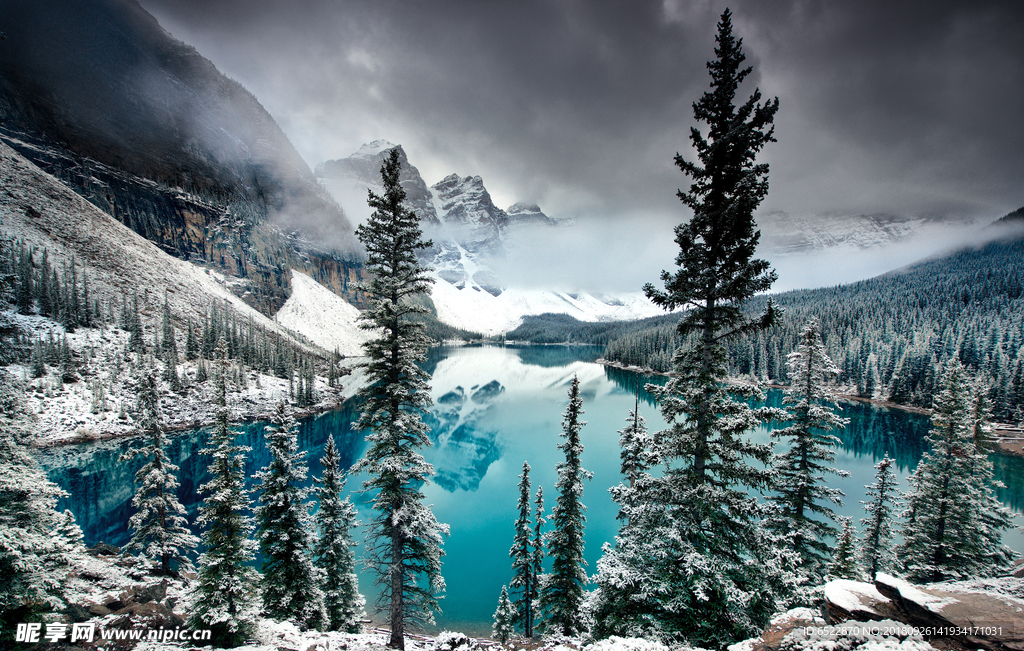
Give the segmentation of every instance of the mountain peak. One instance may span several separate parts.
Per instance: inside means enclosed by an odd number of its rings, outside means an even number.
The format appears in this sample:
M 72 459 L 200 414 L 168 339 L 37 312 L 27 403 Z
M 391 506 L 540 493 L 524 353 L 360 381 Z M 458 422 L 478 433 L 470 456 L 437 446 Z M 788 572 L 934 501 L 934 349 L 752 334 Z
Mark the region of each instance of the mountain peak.
M 384 152 L 401 146 L 392 143 L 384 139 L 377 139 L 367 144 L 363 144 L 351 157 L 375 157 Z

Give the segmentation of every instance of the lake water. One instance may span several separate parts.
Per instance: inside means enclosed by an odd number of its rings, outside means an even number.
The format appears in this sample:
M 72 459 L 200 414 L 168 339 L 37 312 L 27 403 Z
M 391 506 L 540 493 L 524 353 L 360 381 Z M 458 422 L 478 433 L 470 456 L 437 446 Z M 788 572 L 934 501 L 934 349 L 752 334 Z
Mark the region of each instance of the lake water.
M 543 485 L 548 513 L 555 498 L 556 465 L 561 459 L 561 418 L 567 404 L 567 388 L 573 376 L 579 377 L 587 424 L 582 431 L 584 467 L 595 474 L 584 490 L 583 501 L 587 505 L 586 558 L 592 574 L 604 542 L 612 541 L 617 531 L 616 508 L 606 490 L 620 481 L 618 437 L 639 389 L 641 410 L 651 432 L 666 426 L 642 384 L 664 381 L 594 364 L 602 349 L 587 347 L 479 347 L 434 348 L 425 366 L 432 374 L 432 396 L 435 404 L 428 418 L 434 445 L 423 453 L 436 469 L 435 481 L 424 488 L 438 520 L 451 525 L 443 571 L 448 587 L 437 626 L 487 636 L 501 587 L 511 579 L 510 557 L 516 508 L 518 479 L 524 459 L 531 465 L 532 492 Z M 71 493 L 59 507 L 73 510 L 89 545 L 102 541 L 120 546 L 126 543 L 134 474 L 143 461 L 118 462 L 122 450 L 142 444 L 139 438 L 118 441 L 65 447 L 44 452 L 40 458 L 53 480 Z M 855 402 L 843 402 L 843 412 L 852 422 L 840 435 L 843 448 L 837 452 L 836 467 L 850 471 L 850 477 L 830 479 L 847 494 L 839 513 L 861 519 L 865 485 L 873 481 L 874 465 L 886 452 L 895 459 L 901 484 L 920 460 L 929 423 L 927 416 Z M 340 409 L 300 423 L 298 438 L 313 474 L 320 476 L 319 460 L 328 435 L 333 434 L 345 463 L 352 464 L 365 450 L 363 436 L 350 428 L 359 413 L 351 400 Z M 205 430 L 175 434 L 168 445 L 169 456 L 181 469 L 179 496 L 194 523 L 198 502 L 197 487 L 205 483 L 208 458 L 197 453 L 207 443 Z M 996 474 L 1007 486 L 999 495 L 1019 515 L 1024 509 L 1024 458 L 996 455 Z M 270 460 L 261 439 L 262 423 L 239 427 L 239 441 L 254 448 L 246 471 L 250 477 Z M 1005 541 L 1017 550 L 1024 550 L 1020 532 L 1009 532 Z M 360 579 L 361 590 L 370 597 L 372 578 L 364 574 Z M 354 495 L 364 522 L 370 514 L 360 495 Z M 751 435 L 760 442 L 769 440 L 768 428 L 760 428 Z M 771 391 L 768 402 L 780 405 L 782 392 Z M 358 489 L 359 478 L 351 479 L 347 490 Z

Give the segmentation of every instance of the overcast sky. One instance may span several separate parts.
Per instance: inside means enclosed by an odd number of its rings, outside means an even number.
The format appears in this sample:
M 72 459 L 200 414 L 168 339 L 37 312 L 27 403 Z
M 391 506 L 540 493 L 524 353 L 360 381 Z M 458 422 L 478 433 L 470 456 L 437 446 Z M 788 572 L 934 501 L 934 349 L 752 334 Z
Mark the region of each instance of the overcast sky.
M 771 164 L 770 192 L 761 210 L 782 210 L 794 215 L 876 213 L 953 218 L 993 219 L 1024 204 L 1024 2 L 969 1 L 672 0 L 139 0 L 174 36 L 187 42 L 254 93 L 277 120 L 311 167 L 322 160 L 346 156 L 377 137 L 401 143 L 429 185 L 449 174 L 480 175 L 501 208 L 517 201 L 537 202 L 549 215 L 663 227 L 688 216 L 674 193 L 687 182 L 671 161 L 677 151 L 688 157 L 692 104 L 709 85 L 705 62 L 712 57 L 717 19 L 728 4 L 753 72 L 745 89 L 780 99 L 776 136 L 762 156 Z

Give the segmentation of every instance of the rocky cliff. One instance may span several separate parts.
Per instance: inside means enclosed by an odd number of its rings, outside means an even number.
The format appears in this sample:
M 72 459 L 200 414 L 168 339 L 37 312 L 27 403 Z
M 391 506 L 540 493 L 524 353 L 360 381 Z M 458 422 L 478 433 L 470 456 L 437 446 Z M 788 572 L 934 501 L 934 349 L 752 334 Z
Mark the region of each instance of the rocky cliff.
M 99 0 L 85 4 L 71 0 L 10 0 L 0 4 L 0 21 L 7 35 L 0 48 L 0 139 L 100 208 L 174 256 L 213 266 L 242 280 L 237 291 L 268 316 L 278 309 L 289 296 L 289 268 L 298 268 L 340 294 L 358 302 L 350 284 L 362 274 L 352 228 L 340 207 L 330 199 L 274 120 L 248 91 L 222 74 L 192 48 L 174 39 L 133 0 Z

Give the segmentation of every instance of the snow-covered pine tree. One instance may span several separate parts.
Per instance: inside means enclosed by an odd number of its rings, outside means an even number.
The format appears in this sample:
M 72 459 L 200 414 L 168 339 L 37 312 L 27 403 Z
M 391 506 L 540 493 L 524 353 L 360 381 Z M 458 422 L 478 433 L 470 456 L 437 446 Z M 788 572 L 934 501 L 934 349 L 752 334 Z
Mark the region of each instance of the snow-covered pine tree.
M 830 540 L 837 535 L 836 514 L 828 504 L 842 505 L 843 491 L 828 486 L 825 479 L 826 474 L 845 476 L 849 474 L 834 467 L 835 449 L 840 440 L 829 432 L 846 426 L 850 420 L 835 414 L 834 407 L 836 400 L 828 383 L 838 375 L 839 370 L 829 357 L 820 336 L 820 327 L 817 319 L 811 319 L 803 328 L 796 348 L 788 357 L 787 364 L 791 385 L 786 391 L 783 403 L 790 414 L 790 426 L 771 432 L 772 438 L 788 444 L 788 449 L 773 456 L 772 465 L 776 473 L 775 494 L 769 498 L 779 507 L 779 513 L 768 522 L 768 527 L 789 542 L 789 546 L 800 556 L 800 573 L 809 579 L 811 585 L 819 585 L 823 582 L 830 553 Z
M 513 636 L 515 632 L 515 626 L 514 622 L 518 615 L 514 604 L 510 600 L 507 592 L 507 588 L 503 584 L 497 608 L 493 615 L 492 635 L 502 644 L 507 643 Z
M 932 427 L 926 439 L 929 446 L 911 480 L 899 557 L 910 579 L 930 582 L 987 575 L 1005 566 L 1011 557 L 1001 544 L 1002 531 L 1009 526 L 1009 517 L 993 495 L 992 464 L 985 452 L 978 452 L 975 441 L 977 408 L 974 393 L 975 387 L 959 360 L 953 359 L 942 374 L 932 413 Z
M 519 484 L 518 513 L 515 523 L 514 541 L 509 553 L 512 560 L 513 578 L 510 585 L 518 594 L 515 601 L 516 611 L 513 623 L 522 626 L 525 638 L 533 637 L 534 613 L 533 604 L 537 597 L 537 589 L 533 567 L 533 551 L 531 547 L 531 489 L 529 476 L 530 466 L 525 460 Z
M 62 605 L 61 595 L 69 569 L 67 552 L 73 541 L 57 533 L 68 528 L 65 517 L 55 511 L 57 500 L 67 494 L 50 481 L 30 453 L 28 445 L 31 435 L 25 424 L 31 416 L 25 411 L 22 397 L 23 389 L 15 384 L 8 373 L 0 373 L 0 577 L 0 614 L 0 640 L 13 641 L 13 630 L 6 628 L 9 623 L 26 622 L 39 610 Z
M 537 599 L 544 582 L 543 564 L 545 559 L 544 538 L 543 529 L 546 522 L 543 494 L 543 486 L 538 486 L 534 503 L 535 507 L 533 539 L 531 556 L 532 574 L 532 580 L 535 587 L 534 591 Z M 534 615 L 534 626 L 537 626 L 537 604 L 536 599 L 533 603 Z
M 365 598 L 359 592 L 351 532 L 357 525 L 355 509 L 348 497 L 341 499 L 345 481 L 340 466 L 340 457 L 332 434 L 328 439 L 320 462 L 324 469 L 322 478 L 315 480 L 317 486 L 315 490 L 319 507 L 315 516 L 315 524 L 318 537 L 314 544 L 314 562 L 324 573 L 324 603 L 328 619 L 327 626 L 328 630 L 356 633 L 360 632 L 360 621 L 364 616 Z
M 746 333 L 752 335 L 773 325 L 779 312 L 770 300 L 761 316 L 751 321 L 742 313 L 745 302 L 770 288 L 777 276 L 767 261 L 753 258 L 759 237 L 752 214 L 768 191 L 767 164 L 755 164 L 756 156 L 767 143 L 774 141 L 772 124 L 778 105 L 777 100 L 761 103 L 758 89 L 740 107 L 735 104 L 737 88 L 752 70 L 743 67 L 742 41 L 733 36 L 730 11 L 725 10 L 718 25 L 716 60 L 708 62 L 712 87 L 694 105 L 694 118 L 709 125 L 707 138 L 695 127 L 690 136 L 700 164 L 676 156 L 676 164 L 693 181 L 688 191 L 678 191 L 679 198 L 694 211 L 691 219 L 675 228 L 679 250 L 676 273 L 663 272 L 664 292 L 647 283 L 643 290 L 652 301 L 668 310 L 687 308 L 676 329 L 679 337 L 694 335 L 692 347 L 678 349 L 673 357 L 674 377 L 663 387 L 650 387 L 670 428 L 653 435 L 662 470 L 650 493 L 651 523 L 662 523 L 647 536 L 661 548 L 641 566 L 627 568 L 644 588 L 645 599 L 634 610 L 663 642 L 718 648 L 761 632 L 787 588 L 780 570 L 764 558 L 773 554 L 757 531 L 766 507 L 749 490 L 763 490 L 770 482 L 770 472 L 760 467 L 770 461 L 771 447 L 751 442 L 744 434 L 779 411 L 753 408 L 736 397 L 764 398 L 757 387 L 727 384 L 725 343 Z
M 852 523 L 852 519 L 847 517 L 840 517 L 842 527 L 837 539 L 837 543 L 827 568 L 827 576 L 833 578 L 856 580 L 861 579 L 857 567 L 855 544 L 855 534 Z
M 578 377 L 574 376 L 568 392 L 569 402 L 562 420 L 564 442 L 558 446 L 565 455 L 565 461 L 558 464 L 557 498 L 550 517 L 554 530 L 548 534 L 548 555 L 552 560 L 552 569 L 540 590 L 539 607 L 543 613 L 545 629 L 552 628 L 567 636 L 583 633 L 584 621 L 581 609 L 583 602 L 583 587 L 587 581 L 584 556 L 585 507 L 582 502 L 583 480 L 592 478 L 592 473 L 582 468 L 581 457 L 584 448 L 580 439 L 580 431 L 586 423 L 580 419 L 583 413 Z
M 594 580 L 598 588 L 592 595 L 590 605 L 594 620 L 594 629 L 590 634 L 599 639 L 614 635 L 625 637 L 644 637 L 656 633 L 640 616 L 637 607 L 651 597 L 644 594 L 645 586 L 633 579 L 639 576 L 629 571 L 629 567 L 641 567 L 650 562 L 644 558 L 645 554 L 658 553 L 652 548 L 649 533 L 656 524 L 647 520 L 652 511 L 645 506 L 651 497 L 646 493 L 651 487 L 651 476 L 648 472 L 658 461 L 650 449 L 652 441 L 647 432 L 645 420 L 639 414 L 639 398 L 637 404 L 627 418 L 627 426 L 620 432 L 620 471 L 625 481 L 609 489 L 613 499 L 620 505 L 618 518 L 621 522 L 614 546 L 604 543 L 602 556 L 598 562 L 598 572 Z
M 894 562 L 894 558 L 891 546 L 892 534 L 892 520 L 895 502 L 898 497 L 897 481 L 892 468 L 893 460 L 886 454 L 876 466 L 875 480 L 873 484 L 866 486 L 869 501 L 861 503 L 867 515 L 861 522 L 863 534 L 859 552 L 860 563 L 869 580 L 873 582 L 878 572 L 889 570 Z
M 286 411 L 283 403 L 279 403 L 271 425 L 266 426 L 264 437 L 270 456 L 270 463 L 255 475 L 259 485 L 258 505 L 255 510 L 259 550 L 263 560 L 261 583 L 264 614 L 275 619 L 294 622 L 313 629 L 321 629 L 327 621 L 319 571 L 314 565 L 311 557 L 314 533 L 306 501 L 309 489 L 300 487 L 306 479 L 305 452 L 298 450 L 295 419 Z
M 405 192 L 399 180 L 401 165 L 396 147 L 388 155 L 381 169 L 384 195 L 369 191 L 368 203 L 374 210 L 368 220 L 357 228 L 357 235 L 367 251 L 366 267 L 372 279 L 365 288 L 370 306 L 360 317 L 360 327 L 376 334 L 365 346 L 367 386 L 358 393 L 364 404 L 355 428 L 367 432 L 368 449 L 352 470 L 368 474 L 361 491 L 372 496 L 375 513 L 366 536 L 367 565 L 377 572 L 375 582 L 380 587 L 377 609 L 388 611 L 391 630 L 389 646 L 403 650 L 405 622 L 431 623 L 445 584 L 441 572 L 442 543 L 450 527 L 437 522 L 429 506 L 424 505 L 421 487 L 433 474 L 433 468 L 417 450 L 430 444 L 422 415 L 430 404 L 428 374 L 416 363 L 424 359 L 429 342 L 423 332 L 423 324 L 413 319 L 426 310 L 414 299 L 427 292 L 432 281 L 416 257 L 417 250 L 426 248 L 416 215 L 404 206 Z
M 992 451 L 998 448 L 998 444 L 991 436 L 992 426 L 990 421 L 991 410 L 986 388 L 983 382 L 977 380 L 972 383 L 973 397 L 970 421 L 971 438 L 975 447 L 975 454 L 972 465 L 972 476 L 979 485 L 989 487 L 988 491 L 982 491 L 982 498 L 984 505 L 981 515 L 985 523 L 983 530 L 987 538 L 986 544 L 990 551 L 992 566 L 997 568 L 1006 565 L 1017 555 L 1001 543 L 1002 533 L 1013 526 L 1010 510 L 1002 505 L 995 493 L 995 489 L 1005 488 L 1005 483 L 994 479 L 994 465 L 989 456 Z
M 210 437 L 209 446 L 200 452 L 213 457 L 209 469 L 212 479 L 199 489 L 204 495 L 198 521 L 205 529 L 201 537 L 206 550 L 198 559 L 198 579 L 193 587 L 193 607 L 188 626 L 195 629 L 211 629 L 213 642 L 219 646 L 230 647 L 242 645 L 254 633 L 259 599 L 259 574 L 250 565 L 255 555 L 256 543 L 251 537 L 253 530 L 249 497 L 244 487 L 246 455 L 251 448 L 235 444 L 236 434 L 230 431 L 226 397 L 227 353 L 226 344 L 221 339 L 214 350 L 218 361 L 215 396 L 218 418 Z
M 629 511 L 644 499 L 640 495 L 647 487 L 648 472 L 657 462 L 657 458 L 652 451 L 652 441 L 647 429 L 645 420 L 639 413 L 639 396 L 637 396 L 636 405 L 626 418 L 627 426 L 618 432 L 620 436 L 620 472 L 626 483 L 622 483 L 609 489 L 614 501 L 620 505 L 618 519 L 624 522 L 620 529 L 628 527 L 631 516 Z
M 192 569 L 190 555 L 196 548 L 198 540 L 189 530 L 184 508 L 177 496 L 178 480 L 176 476 L 179 467 L 171 463 L 164 450 L 165 444 L 155 380 L 152 369 L 140 375 L 138 398 L 140 428 L 151 436 L 146 446 L 121 454 L 120 461 L 127 461 L 141 454 L 148 460 L 134 476 L 137 488 L 131 503 L 138 511 L 130 517 L 128 525 L 132 533 L 131 539 L 123 549 L 123 553 L 139 553 L 158 564 L 158 575 L 172 576 L 172 561 L 179 571 Z

